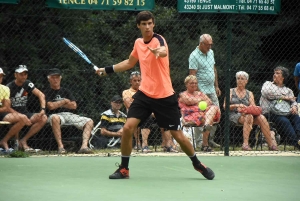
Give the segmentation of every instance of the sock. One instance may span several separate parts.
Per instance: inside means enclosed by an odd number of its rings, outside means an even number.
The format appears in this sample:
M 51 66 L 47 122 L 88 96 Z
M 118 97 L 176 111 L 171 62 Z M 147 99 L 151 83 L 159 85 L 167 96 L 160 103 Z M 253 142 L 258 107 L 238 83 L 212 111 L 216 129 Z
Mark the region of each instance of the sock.
M 189 156 L 192 161 L 193 165 L 199 165 L 200 163 L 200 162 L 197 157 L 195 152 L 193 156 Z
M 128 169 L 130 156 L 122 156 L 121 159 L 121 166 L 127 169 Z

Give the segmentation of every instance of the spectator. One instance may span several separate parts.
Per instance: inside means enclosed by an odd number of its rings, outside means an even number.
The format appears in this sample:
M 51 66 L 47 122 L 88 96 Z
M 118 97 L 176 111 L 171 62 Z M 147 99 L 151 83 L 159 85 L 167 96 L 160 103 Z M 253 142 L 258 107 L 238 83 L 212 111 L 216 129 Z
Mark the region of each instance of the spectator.
M 66 125 L 73 125 L 79 129 L 83 130 L 82 144 L 80 149 L 78 153 L 88 154 L 93 152 L 88 147 L 88 143 L 91 133 L 94 124 L 92 119 L 74 114 L 77 107 L 76 101 L 72 93 L 67 89 L 61 86 L 61 80 L 62 78 L 60 69 L 55 68 L 54 69 L 50 69 L 47 77 L 50 84 L 50 87 L 45 90 L 46 99 L 47 103 L 47 107 L 49 111 L 49 115 L 48 121 L 52 127 L 53 132 L 58 146 L 58 153 L 61 154 L 67 153 L 62 142 L 61 133 L 61 126 Z
M 297 102 L 298 103 L 300 103 L 300 79 L 299 81 L 300 73 L 300 62 L 296 64 L 294 71 L 294 75 L 295 85 L 298 91 Z
M 242 113 L 242 109 L 247 107 L 247 106 L 251 105 L 255 106 L 255 101 L 254 96 L 252 92 L 246 89 L 247 84 L 249 79 L 249 74 L 243 71 L 236 72 L 236 83 L 237 87 L 230 89 L 230 118 L 229 116 L 230 121 L 237 125 L 238 124 L 243 125 L 243 141 L 242 150 L 247 151 L 252 150 L 249 145 L 249 139 L 250 133 L 252 129 L 253 124 L 255 125 L 259 125 L 264 136 L 268 144 L 270 150 L 278 151 L 277 147 L 272 141 L 269 124 L 267 120 L 263 114 L 256 116 L 249 114 Z M 226 104 L 224 100 L 224 109 Z
M 130 74 L 130 88 L 126 90 L 123 91 L 122 96 L 123 97 L 124 105 L 126 108 L 127 114 L 129 109 L 129 108 L 133 100 L 132 96 L 136 93 L 140 85 L 141 79 L 140 72 L 136 71 L 135 71 Z M 142 148 L 141 145 L 139 137 L 138 129 L 135 129 L 134 134 L 134 136 L 136 140 L 136 144 L 134 148 L 135 149 L 137 150 Z
M 136 39 L 134 46 L 129 58 L 115 65 L 109 66 L 96 70 L 96 74 L 101 75 L 105 75 L 110 73 L 126 71 L 134 67 L 137 62 L 139 61 L 141 71 L 142 81 L 138 91 L 133 97 L 135 99 L 131 105 L 123 131 L 121 151 L 121 163 L 116 171 L 108 177 L 111 179 L 124 179 L 129 178 L 129 161 L 132 150 L 132 132 L 138 127 L 139 123 L 145 121 L 154 112 L 159 127 L 170 129 L 171 134 L 180 145 L 182 149 L 191 160 L 195 170 L 202 174 L 206 179 L 212 180 L 215 176 L 214 172 L 199 161 L 193 148 L 189 141 L 183 134 L 182 130 L 180 130 L 180 115 L 178 109 L 178 103 L 172 86 L 169 63 L 168 46 L 164 37 L 158 34 L 154 33 L 155 19 L 153 14 L 148 11 L 140 11 L 136 18 L 136 25 L 140 30 L 142 37 Z
M 189 59 L 189 74 L 197 76 L 198 82 L 198 89 L 209 97 L 213 104 L 219 107 L 219 103 L 218 98 L 221 94 L 218 84 L 218 77 L 217 70 L 215 66 L 214 52 L 211 48 L 213 44 L 212 37 L 208 34 L 202 34 L 200 38 L 199 44 L 194 51 L 190 54 Z M 218 125 L 215 125 L 210 132 L 209 144 L 214 147 L 220 147 L 220 145 L 214 142 L 215 134 Z
M 288 139 L 290 144 L 294 145 L 298 150 L 300 147 L 300 140 L 299 142 L 300 134 L 300 118 L 298 114 L 298 106 L 294 96 L 293 91 L 289 88 L 285 86 L 287 79 L 289 75 L 289 71 L 286 67 L 279 66 L 274 69 L 273 82 L 267 81 L 263 84 L 261 92 L 262 95 L 260 99 L 260 104 L 263 110 L 263 114 L 267 116 L 276 126 L 277 130 L 282 137 Z M 287 101 L 290 105 L 290 113 L 286 116 L 273 114 L 270 110 L 272 100 L 282 100 Z
M 101 122 L 100 126 L 101 130 L 101 135 L 105 137 L 103 140 L 103 145 L 107 145 L 109 141 L 109 139 L 113 137 L 116 138 L 120 138 L 122 137 L 123 129 L 126 119 L 127 116 L 122 112 L 120 110 L 123 104 L 123 100 L 121 96 L 117 95 L 116 95 L 112 97 L 111 102 L 111 108 L 101 114 Z M 106 146 L 103 147 L 106 148 Z
M 12 125 L 8 132 L 0 142 L 0 147 L 2 147 L 7 154 L 9 151 L 8 140 L 12 138 L 12 137 L 16 137 L 21 130 L 25 125 L 30 126 L 31 124 L 30 120 L 24 115 L 16 112 L 11 108 L 11 105 L 9 97 L 10 97 L 10 91 L 8 87 L 1 84 L 4 76 L 5 76 L 5 74 L 2 69 L 1 67 L 0 70 L 0 121 L 6 121 L 11 123 Z
M 179 107 L 180 107 L 183 119 L 183 124 L 187 123 L 194 124 L 198 126 L 203 126 L 203 142 L 201 151 L 208 152 L 214 151 L 211 148 L 208 143 L 209 133 L 212 128 L 214 122 L 219 122 L 220 118 L 220 110 L 218 106 L 214 105 L 207 95 L 197 90 L 198 88 L 197 77 L 193 75 L 190 75 L 186 77 L 184 82 L 187 90 L 180 93 L 179 98 Z M 205 111 L 201 111 L 198 106 L 200 101 L 206 101 L 208 105 L 207 109 Z M 198 127 L 195 132 L 201 132 Z
M 27 145 L 27 140 L 41 130 L 41 128 L 45 125 L 47 121 L 47 117 L 45 113 L 46 107 L 45 99 L 45 95 L 37 88 L 35 86 L 31 81 L 27 79 L 28 77 L 28 70 L 26 65 L 19 65 L 15 71 L 15 80 L 7 84 L 10 90 L 10 97 L 12 109 L 19 113 L 26 115 L 29 120 L 30 120 L 32 125 L 26 134 L 19 142 L 19 148 L 27 152 L 35 152 L 35 150 Z M 40 105 L 40 113 L 32 113 L 27 110 L 28 94 L 33 94 L 39 99 Z

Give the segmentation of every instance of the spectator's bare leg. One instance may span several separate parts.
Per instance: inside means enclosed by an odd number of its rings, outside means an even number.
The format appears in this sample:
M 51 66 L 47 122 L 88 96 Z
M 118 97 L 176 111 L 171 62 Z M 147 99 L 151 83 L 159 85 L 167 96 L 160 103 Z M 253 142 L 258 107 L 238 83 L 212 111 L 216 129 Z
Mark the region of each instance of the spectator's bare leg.
M 187 156 L 192 156 L 196 153 L 195 152 L 192 145 L 188 139 L 189 138 L 185 137 L 182 131 L 183 130 L 170 130 L 171 134 L 174 138 L 180 145 L 182 151 L 185 152 Z
M 142 148 L 146 146 L 148 146 L 148 137 L 150 133 L 150 129 L 148 128 L 143 128 L 145 129 L 141 129 L 142 139 Z
M 212 125 L 213 123 L 213 119 L 215 116 L 219 109 L 217 106 L 211 106 L 207 112 L 206 111 L 205 120 L 205 125 Z
M 264 135 L 268 145 L 269 145 L 270 148 L 273 144 L 272 139 L 270 132 L 270 127 L 268 122 L 265 117 L 266 116 L 261 115 L 257 117 L 254 120 L 254 124 L 259 125 L 263 134 Z
M 37 113 L 33 115 L 30 120 L 31 121 L 33 125 L 30 128 L 26 135 L 21 139 L 19 143 L 20 147 L 24 149 L 28 149 L 29 147 L 27 143 L 27 140 L 34 135 L 46 124 L 47 120 L 47 116 L 45 115 L 39 116 L 39 114 Z
M 92 130 L 94 126 L 94 124 L 93 120 L 91 120 L 87 122 L 84 127 L 83 132 L 83 136 L 81 149 L 89 148 L 88 147 L 88 143 L 91 133 Z
M 168 147 L 172 147 L 175 146 L 173 140 L 172 141 L 172 136 L 170 130 L 165 131 L 162 127 L 161 129 L 162 137 L 162 146 Z
M 134 134 L 134 136 L 136 144 L 136 149 L 140 148 L 139 149 L 141 148 L 140 137 L 139 139 L 140 133 L 139 134 L 140 130 L 139 128 L 136 128 L 133 134 Z
M 52 120 L 51 118 L 52 124 L 52 130 L 58 146 L 58 149 L 63 148 L 64 148 L 64 146 L 62 142 L 61 133 L 60 117 L 57 115 L 52 115 Z
M 243 117 L 241 118 L 244 118 L 243 125 L 243 144 L 244 146 L 248 146 L 249 142 L 249 136 L 252 129 L 253 121 L 253 116 L 251 115 L 246 115 Z
M 25 126 L 25 122 L 27 117 L 24 115 L 20 115 L 16 113 L 9 113 L 2 119 L 5 121 L 7 121 L 13 123 L 13 126 L 10 128 L 8 132 L 5 136 L 0 142 L 0 146 L 4 148 L 6 150 L 10 149 L 9 148 L 8 144 L 8 140 L 14 136 L 17 136 L 21 129 Z
M 210 132 L 211 131 L 204 131 L 203 134 L 203 141 L 202 146 L 204 147 L 205 146 L 209 146 L 208 141 L 209 136 Z

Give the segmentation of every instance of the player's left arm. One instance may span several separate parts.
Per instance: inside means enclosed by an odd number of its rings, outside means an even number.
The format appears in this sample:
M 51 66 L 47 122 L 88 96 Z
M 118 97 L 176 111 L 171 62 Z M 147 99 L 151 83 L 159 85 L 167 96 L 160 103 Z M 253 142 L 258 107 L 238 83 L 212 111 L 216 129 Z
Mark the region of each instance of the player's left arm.
M 215 64 L 214 66 L 214 70 L 215 78 L 215 82 L 214 82 L 216 93 L 218 97 L 221 95 L 221 90 L 219 89 L 218 80 L 218 75 L 217 70 Z
M 165 46 L 161 46 L 157 48 L 151 48 L 149 46 L 147 47 L 156 57 L 156 58 L 161 57 L 165 57 L 169 54 L 167 54 L 167 50 Z

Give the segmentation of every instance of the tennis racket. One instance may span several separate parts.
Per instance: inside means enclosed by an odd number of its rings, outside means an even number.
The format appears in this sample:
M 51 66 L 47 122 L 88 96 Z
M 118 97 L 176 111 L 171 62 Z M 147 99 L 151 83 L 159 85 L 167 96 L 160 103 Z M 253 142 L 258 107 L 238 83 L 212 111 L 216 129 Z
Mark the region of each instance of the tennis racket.
M 89 64 L 92 65 L 95 70 L 98 70 L 99 68 L 91 62 L 87 56 L 75 45 L 67 39 L 63 37 L 63 41 L 75 52 L 81 57 Z

